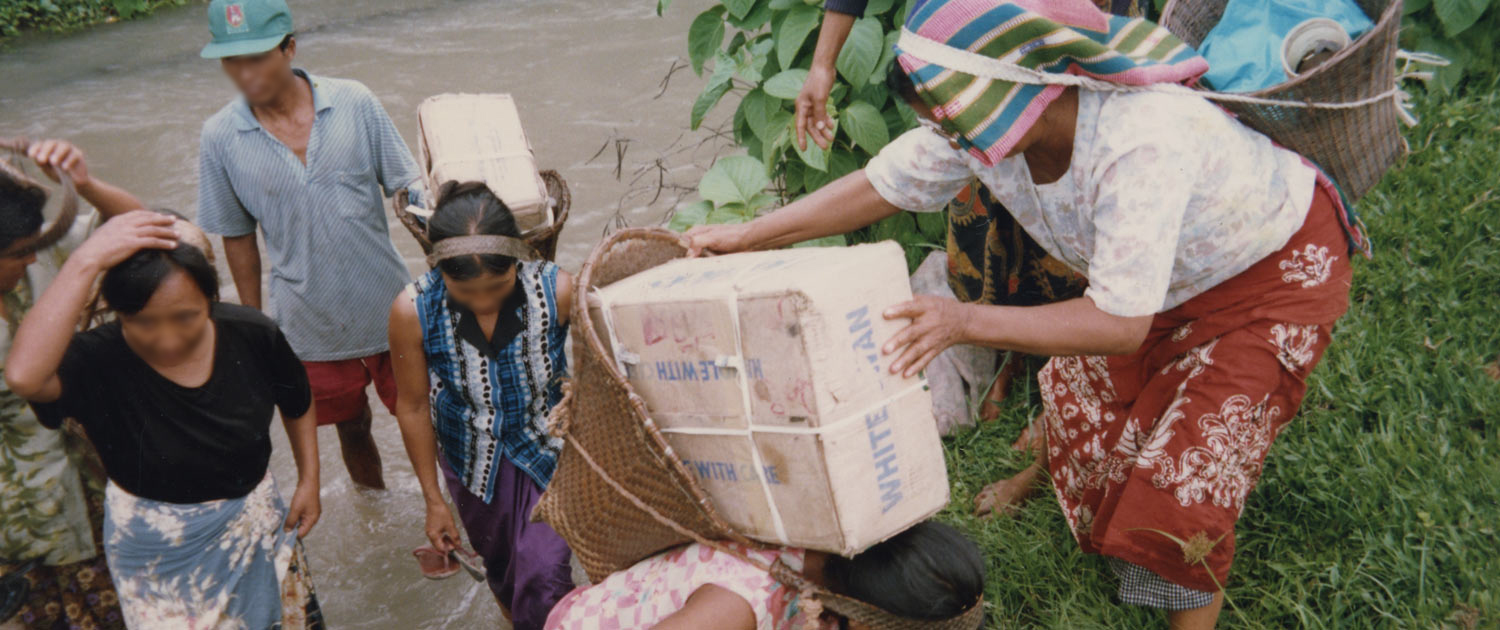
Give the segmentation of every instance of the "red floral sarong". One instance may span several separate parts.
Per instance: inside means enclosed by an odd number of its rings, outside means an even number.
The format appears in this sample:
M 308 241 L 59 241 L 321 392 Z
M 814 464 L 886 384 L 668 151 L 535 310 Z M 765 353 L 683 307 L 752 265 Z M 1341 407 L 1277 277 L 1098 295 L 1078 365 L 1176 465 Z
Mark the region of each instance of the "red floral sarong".
M 1329 343 L 1333 323 L 1347 310 L 1351 273 L 1341 205 L 1331 185 L 1321 181 L 1303 226 L 1284 247 L 1244 272 L 1177 307 L 1157 315 L 1140 350 L 1126 357 L 1054 357 L 1039 374 L 1047 429 L 1048 464 L 1057 497 L 1081 549 L 1144 566 L 1172 582 L 1197 590 L 1215 591 L 1226 582 L 1234 553 L 1234 525 L 1261 473 L 1264 459 L 1276 434 L 1294 417 L 1306 390 L 1306 379 Z

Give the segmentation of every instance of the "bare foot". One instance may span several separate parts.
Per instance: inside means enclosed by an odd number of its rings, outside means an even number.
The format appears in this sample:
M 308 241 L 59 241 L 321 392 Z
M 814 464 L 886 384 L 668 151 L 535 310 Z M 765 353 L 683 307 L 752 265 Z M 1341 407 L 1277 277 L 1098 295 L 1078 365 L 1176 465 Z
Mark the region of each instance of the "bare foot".
M 1040 453 L 1043 448 L 1045 441 L 1045 425 L 1041 415 L 1037 415 L 1013 444 L 1012 449 L 1019 451 L 1028 451 Z
M 1006 358 L 1004 366 L 998 371 L 980 407 L 978 419 L 982 422 L 988 422 L 996 420 L 999 416 L 1001 410 L 1001 406 L 1008 395 L 1013 381 L 1020 371 L 1020 366 L 1023 362 L 1021 356 L 1017 354 L 1012 354 Z
M 1037 493 L 1037 480 L 1043 464 L 1038 460 L 1013 477 L 995 482 L 981 490 L 975 497 L 975 515 L 982 518 L 988 518 L 997 515 L 1013 516 L 1025 501 Z

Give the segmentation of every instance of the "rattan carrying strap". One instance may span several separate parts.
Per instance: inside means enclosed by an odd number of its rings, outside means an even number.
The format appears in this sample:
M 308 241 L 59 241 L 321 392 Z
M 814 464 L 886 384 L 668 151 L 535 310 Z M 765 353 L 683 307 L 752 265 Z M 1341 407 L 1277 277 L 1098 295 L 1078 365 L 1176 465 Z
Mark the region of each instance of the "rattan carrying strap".
M 56 167 L 55 172 L 61 184 L 63 192 L 60 211 L 52 224 L 43 228 L 38 235 L 17 240 L 4 251 L 0 253 L 0 257 L 17 257 L 29 255 L 51 246 L 63 238 L 72 229 L 78 208 L 78 196 L 75 185 L 66 171 Z M 0 159 L 0 170 L 13 179 L 20 185 L 42 188 L 40 184 L 4 159 Z M 24 138 L 0 138 L 0 150 L 8 150 L 24 156 L 32 142 Z
M 432 243 L 432 249 L 427 258 L 429 265 L 435 267 L 441 260 L 476 255 L 496 255 L 505 256 L 525 261 L 538 258 L 533 247 L 521 239 L 507 236 L 482 234 L 447 238 Z

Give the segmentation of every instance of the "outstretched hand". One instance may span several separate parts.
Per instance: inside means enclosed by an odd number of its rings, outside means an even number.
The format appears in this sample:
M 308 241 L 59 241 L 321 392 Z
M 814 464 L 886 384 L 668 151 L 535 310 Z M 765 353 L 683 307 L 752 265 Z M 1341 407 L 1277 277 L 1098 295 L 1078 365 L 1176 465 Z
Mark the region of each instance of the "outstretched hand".
M 911 377 L 920 372 L 945 349 L 962 341 L 965 318 L 963 313 L 965 305 L 953 299 L 922 295 L 918 295 L 911 301 L 894 306 L 885 311 L 884 316 L 887 320 L 908 319 L 912 322 L 895 335 L 883 346 L 883 354 L 896 355 L 889 368 L 891 373 Z
M 115 266 L 141 249 L 174 249 L 178 244 L 180 238 L 174 227 L 175 217 L 147 210 L 135 210 L 118 216 L 108 221 L 98 228 L 88 240 L 73 253 L 74 257 L 92 264 L 101 270 Z
M 751 249 L 747 239 L 748 224 L 715 224 L 694 226 L 681 236 L 681 244 L 688 250 L 687 257 L 697 257 L 708 254 L 726 254 L 739 252 Z

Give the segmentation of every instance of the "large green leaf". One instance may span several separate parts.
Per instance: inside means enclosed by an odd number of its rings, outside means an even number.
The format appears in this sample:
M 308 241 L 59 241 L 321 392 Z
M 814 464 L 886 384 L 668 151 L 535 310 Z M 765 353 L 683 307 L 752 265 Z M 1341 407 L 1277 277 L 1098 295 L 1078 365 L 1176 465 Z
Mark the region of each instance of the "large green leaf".
M 884 83 L 886 75 L 889 73 L 891 65 L 895 59 L 895 45 L 900 35 L 899 29 L 887 33 L 884 40 L 881 57 L 870 79 L 870 83 L 875 84 L 880 84 Z
M 777 26 L 773 36 L 776 41 L 776 54 L 783 66 L 791 64 L 811 33 L 819 27 L 822 13 L 815 7 L 802 4 L 791 8 Z
M 777 98 L 790 100 L 796 98 L 808 74 L 806 69 L 795 68 L 784 70 L 766 80 L 762 85 L 767 94 Z
M 802 161 L 810 168 L 816 171 L 823 172 L 828 171 L 828 150 L 823 149 L 814 142 L 808 141 L 805 149 L 793 145 Z M 833 118 L 833 129 L 829 131 L 835 135 L 840 124 L 840 119 Z M 832 145 L 829 149 L 839 150 L 837 145 Z
M 743 17 L 731 17 L 727 20 L 730 24 L 745 31 L 755 31 L 761 28 L 771 19 L 773 12 L 768 3 L 762 0 L 755 3 L 750 11 Z
M 699 190 L 700 196 L 721 205 L 731 203 L 748 204 L 771 182 L 763 165 L 757 158 L 741 155 L 720 158 L 700 181 Z
M 692 227 L 706 222 L 709 214 L 713 209 L 713 204 L 705 199 L 677 208 L 668 224 L 668 228 L 680 232 Z
M 699 14 L 689 26 L 688 43 L 690 59 L 694 72 L 701 76 L 704 62 L 715 54 L 722 44 L 725 31 L 723 19 L 724 7 L 719 4 Z
M 765 126 L 772 113 L 780 110 L 780 100 L 766 94 L 763 89 L 757 88 L 747 93 L 743 98 L 739 107 L 751 129 L 762 139 L 766 138 Z
M 730 83 L 725 82 L 714 86 L 706 87 L 694 102 L 691 115 L 691 130 L 698 130 L 705 116 L 722 98 L 730 89 Z
M 1459 35 L 1475 24 L 1484 13 L 1486 7 L 1490 4 L 1490 0 L 1433 0 L 1433 7 L 1447 34 L 1451 37 Z
M 880 111 L 865 101 L 855 101 L 845 107 L 842 118 L 843 127 L 855 144 L 872 154 L 876 153 L 889 142 L 890 138 L 886 123 Z
M 707 222 L 711 224 L 732 224 L 748 222 L 754 218 L 754 213 L 742 203 L 728 203 L 717 208 L 708 214 Z
M 757 0 L 723 0 L 722 5 L 727 8 L 730 15 L 736 18 L 743 18 L 749 14 L 757 2 Z
M 866 5 L 864 16 L 873 17 L 883 15 L 893 7 L 896 0 L 869 0 Z
M 933 240 L 945 240 L 947 230 L 947 217 L 945 212 L 922 212 L 915 215 L 917 225 L 922 235 Z
M 859 86 L 869 81 L 881 57 L 881 48 L 884 41 L 884 36 L 879 20 L 871 18 L 861 18 L 855 22 L 849 35 L 836 61 L 835 66 L 839 74 L 852 85 Z

